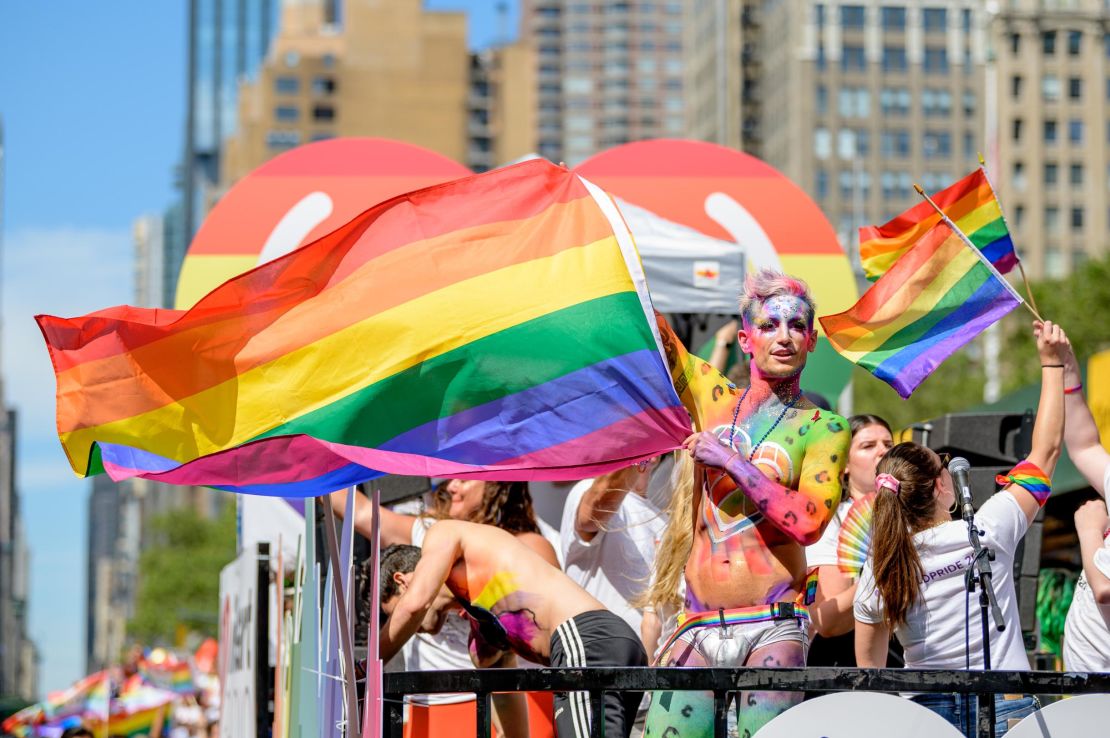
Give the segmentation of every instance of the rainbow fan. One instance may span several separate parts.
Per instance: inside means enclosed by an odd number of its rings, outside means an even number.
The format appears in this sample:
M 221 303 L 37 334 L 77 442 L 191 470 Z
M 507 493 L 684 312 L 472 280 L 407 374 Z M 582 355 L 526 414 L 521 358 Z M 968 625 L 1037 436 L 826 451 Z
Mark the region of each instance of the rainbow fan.
M 871 538 L 873 509 L 875 494 L 871 493 L 854 502 L 846 514 L 840 530 L 837 549 L 839 567 L 842 572 L 854 578 L 858 577 L 868 556 Z

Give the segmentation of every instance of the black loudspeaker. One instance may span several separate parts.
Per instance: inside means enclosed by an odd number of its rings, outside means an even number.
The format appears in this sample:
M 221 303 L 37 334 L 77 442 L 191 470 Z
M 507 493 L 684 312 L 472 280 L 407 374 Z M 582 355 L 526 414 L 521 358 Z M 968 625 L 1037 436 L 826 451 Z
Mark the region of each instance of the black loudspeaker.
M 995 477 L 1008 471 L 1019 461 L 1027 456 L 1031 446 L 1032 428 L 1035 417 L 1031 410 L 1021 414 L 987 413 L 950 414 L 912 427 L 913 440 L 938 452 L 945 452 L 968 459 L 973 468 L 968 478 L 976 510 L 999 490 Z M 1027 634 L 1036 631 L 1036 600 L 1040 567 L 1043 515 L 1042 508 L 1019 545 L 1015 555 L 1013 572 L 1022 631 Z
M 429 478 L 419 477 L 397 476 L 387 475 L 370 481 L 364 484 L 367 491 L 376 488 L 380 490 L 380 501 L 383 505 L 396 503 L 414 497 L 422 495 L 431 490 Z

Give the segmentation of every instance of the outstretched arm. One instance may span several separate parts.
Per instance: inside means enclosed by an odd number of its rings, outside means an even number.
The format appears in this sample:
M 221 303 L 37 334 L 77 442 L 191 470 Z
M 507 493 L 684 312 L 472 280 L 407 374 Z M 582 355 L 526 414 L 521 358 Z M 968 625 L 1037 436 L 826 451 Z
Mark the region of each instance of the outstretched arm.
M 725 470 L 748 498 L 752 500 L 767 519 L 800 545 L 811 545 L 818 540 L 831 517 L 841 494 L 839 481 L 850 443 L 850 433 L 845 422 L 835 416 L 831 419 L 816 421 L 809 431 L 811 435 L 802 464 L 797 490 L 782 485 L 768 478 L 755 466 L 725 445 L 713 433 L 704 432 L 691 435 L 684 443 L 694 458 L 705 466 Z
M 383 662 L 389 661 L 418 630 L 461 553 L 460 541 L 456 530 L 447 520 L 429 530 L 425 539 L 421 557 L 414 570 L 412 578 L 380 632 L 380 657 Z
M 1034 425 L 1031 449 L 1026 461 L 1037 466 L 1050 480 L 1062 449 L 1064 424 L 1063 364 L 1070 345 L 1062 329 L 1050 321 L 1034 322 L 1034 329 L 1042 371 L 1041 393 Z M 1006 489 L 1020 505 L 1028 520 L 1032 520 L 1048 498 L 1051 489 L 1047 483 L 1035 484 L 1024 484 L 1020 483 L 1010 483 Z
M 1098 500 L 1088 500 L 1076 510 L 1074 517 L 1076 529 L 1080 545 L 1083 570 L 1096 602 L 1101 605 L 1110 605 L 1110 580 L 1096 561 L 1097 556 L 1106 554 L 1103 550 L 1105 533 L 1110 522 L 1103 502 Z
M 380 541 L 383 548 L 395 544 L 412 545 L 412 526 L 416 518 L 412 516 L 400 514 L 381 506 L 380 513 L 381 518 Z M 371 534 L 374 511 L 372 501 L 363 494 L 356 492 L 354 503 L 354 529 L 368 539 Z M 341 518 L 345 514 L 349 490 L 343 489 L 329 495 L 333 511 Z
M 1064 428 L 1064 439 L 1069 456 L 1083 476 L 1095 490 L 1103 494 L 1107 467 L 1110 463 L 1110 453 L 1101 445 L 1098 428 L 1081 389 L 1081 378 L 1078 361 L 1072 349 L 1069 345 L 1063 359 L 1064 367 L 1064 388 L 1080 388 L 1064 396 L 1066 420 Z

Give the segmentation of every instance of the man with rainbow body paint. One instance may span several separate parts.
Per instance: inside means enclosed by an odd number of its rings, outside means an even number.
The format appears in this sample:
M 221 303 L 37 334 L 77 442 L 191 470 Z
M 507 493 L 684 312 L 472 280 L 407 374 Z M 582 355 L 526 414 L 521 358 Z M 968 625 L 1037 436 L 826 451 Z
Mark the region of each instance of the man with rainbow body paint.
M 748 276 L 740 303 L 741 327 L 738 333 L 740 349 L 752 356 L 750 386 L 740 389 L 732 386 L 705 362 L 689 354 L 662 318 L 659 327 L 676 388 L 693 417 L 696 432 L 684 444 L 696 463 L 692 504 L 693 539 L 685 565 L 686 600 L 678 628 L 658 656 L 663 666 L 804 666 L 809 638 L 807 571 L 804 547 L 817 541 L 841 498 L 840 480 L 850 442 L 848 423 L 839 415 L 818 408 L 801 393 L 800 378 L 809 353 L 816 349 L 815 306 L 804 283 L 777 272 L 764 271 Z M 673 738 L 712 735 L 712 694 L 678 692 L 653 694 L 645 736 Z M 801 699 L 801 694 L 752 691 L 739 695 L 738 734 L 747 737 Z M 681 555 L 685 552 L 661 551 L 659 557 Z
M 496 665 L 508 651 L 534 662 L 558 667 L 615 666 L 645 666 L 647 658 L 637 633 L 567 576 L 510 533 L 493 526 L 445 519 L 428 529 L 422 548 L 394 545 L 382 553 L 381 606 L 388 619 L 380 630 L 380 659 L 388 662 L 418 630 L 435 633 L 441 628 L 449 610 L 462 610 L 471 621 L 470 652 L 476 667 Z M 554 702 L 556 730 L 560 738 L 587 738 L 590 734 L 590 710 L 586 692 L 556 693 Z M 629 736 L 642 693 L 605 693 L 605 735 L 619 738 Z

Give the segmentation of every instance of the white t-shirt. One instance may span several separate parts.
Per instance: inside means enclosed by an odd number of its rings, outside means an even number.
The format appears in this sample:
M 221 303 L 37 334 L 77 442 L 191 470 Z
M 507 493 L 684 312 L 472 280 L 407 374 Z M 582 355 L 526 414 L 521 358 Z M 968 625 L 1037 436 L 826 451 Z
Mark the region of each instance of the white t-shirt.
M 970 621 L 965 620 L 965 575 L 973 561 L 966 523 L 957 519 L 915 534 L 914 539 L 925 572 L 920 600 L 911 607 L 905 623 L 897 628 L 896 635 L 905 649 L 905 668 L 940 669 L 961 669 L 965 667 L 965 623 L 969 623 L 971 669 L 983 669 L 982 631 L 979 619 L 978 594 L 971 595 L 968 610 Z M 1015 548 L 1030 525 L 1017 500 L 1008 492 L 1003 491 L 992 496 L 975 515 L 976 523 L 983 534 L 980 538 L 983 545 L 994 550 L 996 558 L 992 565 L 994 589 L 1007 627 L 1001 634 L 991 625 L 991 667 L 1001 670 L 1029 670 L 1029 663 L 1023 645 L 1013 575 Z M 883 622 L 884 608 L 875 585 L 870 558 L 862 570 L 854 601 L 854 618 L 862 623 L 878 624 Z
M 648 586 L 657 547 L 666 526 L 664 516 L 643 497 L 634 493 L 626 494 L 620 506 L 600 532 L 587 542 L 577 534 L 575 523 L 578 507 L 594 480 L 579 481 L 568 495 L 560 527 L 561 547 L 566 574 L 615 614 L 623 619 L 639 634 L 642 617 L 642 612 L 629 603 Z
M 811 568 L 838 564 L 838 544 L 841 528 L 845 517 L 853 504 L 853 500 L 849 498 L 841 502 L 838 506 L 819 540 L 815 543 L 805 548 L 807 567 Z
M 1110 606 L 1101 606 L 1096 602 L 1085 573 L 1081 572 L 1074 591 L 1073 599 L 1067 614 L 1062 652 L 1065 669 L 1073 671 L 1110 671 Z M 1094 553 L 1094 565 L 1105 576 L 1110 577 L 1110 537 L 1103 541 L 1103 547 Z M 1110 464 L 1105 473 L 1103 488 L 1104 500 L 1110 491 Z M 1110 500 L 1107 504 L 1110 513 Z

